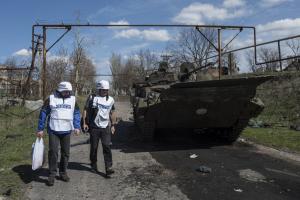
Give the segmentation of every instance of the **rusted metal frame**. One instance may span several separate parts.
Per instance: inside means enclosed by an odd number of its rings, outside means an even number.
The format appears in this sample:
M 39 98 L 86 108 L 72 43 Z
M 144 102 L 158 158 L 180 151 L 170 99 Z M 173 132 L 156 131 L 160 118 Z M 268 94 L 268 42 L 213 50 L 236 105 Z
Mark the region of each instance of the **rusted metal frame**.
M 282 61 L 281 52 L 281 48 L 280 41 L 278 41 L 278 54 L 280 61 L 279 60 L 280 68 L 281 73 L 283 69 L 282 68 Z
M 25 105 L 25 101 L 27 97 L 28 89 L 30 84 L 32 73 L 35 68 L 35 58 L 38 51 L 38 50 L 40 43 L 41 36 L 35 34 L 35 26 L 32 26 L 32 46 L 31 48 L 32 52 L 32 56 L 31 65 L 29 69 L 29 73 L 25 84 L 23 88 L 22 95 L 23 95 L 22 100 L 22 105 Z M 35 37 L 37 37 L 37 41 L 35 41 Z
M 89 24 L 91 23 L 83 24 L 45 24 L 47 23 L 40 24 L 38 23 L 33 26 L 42 27 L 53 28 L 72 27 L 193 27 L 212 28 L 232 29 L 247 28 L 255 28 L 252 26 L 236 26 L 228 25 L 230 26 L 224 25 L 207 25 L 187 24 L 127 24 Z
M 216 47 L 214 43 L 211 41 L 210 42 L 210 38 L 209 40 L 203 32 L 202 34 L 202 32 L 197 26 L 196 29 L 208 42 L 214 47 L 216 51 L 218 51 L 218 47 Z
M 257 40 L 256 35 L 256 29 L 254 29 L 253 31 L 253 35 L 254 39 L 253 37 L 254 42 L 253 47 L 254 45 L 254 55 L 255 65 L 257 62 L 257 47 L 256 38 Z
M 243 29 L 241 28 L 239 32 L 223 47 L 223 50 L 226 49 L 226 48 L 237 36 L 241 33 Z
M 223 29 L 235 29 L 248 28 L 253 29 L 255 34 L 255 28 L 256 27 L 246 26 L 233 26 L 211 25 L 173 25 L 167 24 L 169 25 L 159 24 L 142 24 L 122 25 L 100 24 L 37 24 L 33 25 L 33 29 L 36 27 L 42 27 L 43 31 L 43 71 L 42 75 L 43 89 L 43 98 L 45 101 L 46 97 L 46 91 L 45 93 L 46 85 L 46 58 L 47 52 L 65 36 L 73 26 L 76 27 L 196 27 L 199 32 L 200 27 L 205 28 L 218 28 L 219 32 Z M 66 28 L 67 30 L 63 35 L 58 38 L 56 42 L 55 42 L 51 45 L 49 49 L 46 49 L 46 32 L 47 28 L 52 29 L 57 29 Z M 221 45 L 220 41 L 221 37 L 219 37 L 219 48 L 216 48 L 214 44 L 213 46 L 219 53 L 219 78 L 220 80 L 221 68 L 221 54 L 222 52 Z M 256 44 L 256 35 L 253 37 L 255 38 L 254 43 L 255 44 Z M 34 38 L 34 34 L 33 32 L 33 36 Z M 208 41 L 212 44 L 209 40 Z M 256 45 L 253 46 L 255 46 L 256 49 Z M 256 57 L 256 52 L 255 55 Z
M 266 64 L 270 63 L 283 61 L 293 59 L 300 58 L 300 55 L 296 56 L 290 57 L 278 59 L 270 61 L 263 62 L 261 63 L 256 64 L 258 65 Z
M 215 46 L 205 35 L 200 31 L 199 27 L 196 27 L 196 28 L 201 35 L 213 46 L 218 53 L 218 64 L 219 76 L 219 80 L 221 79 L 222 61 L 222 52 L 223 50 L 221 40 L 221 30 L 224 29 L 229 29 L 227 28 L 218 28 L 218 47 Z M 242 32 L 243 28 L 244 27 L 240 27 L 236 26 L 236 27 L 230 29 L 235 29 L 239 28 L 240 31 L 228 42 L 224 48 L 225 49 L 238 35 Z M 256 44 L 256 35 L 254 38 L 254 44 Z M 255 27 L 249 27 L 254 30 L 254 34 L 255 32 Z M 204 59 L 207 60 L 208 60 L 208 58 Z
M 162 24 L 141 24 L 123 25 L 101 24 L 91 24 L 87 23 L 89 24 L 37 24 L 33 25 L 33 29 L 34 30 L 35 27 L 42 27 L 43 33 L 43 64 L 42 69 L 43 97 L 44 101 L 46 98 L 46 60 L 47 52 L 56 44 L 69 32 L 72 27 L 197 27 L 197 29 L 201 27 L 204 28 L 209 28 L 230 29 L 253 28 L 255 27 L 245 26 L 234 26 L 212 25 L 174 25 L 166 24 L 168 25 Z M 50 49 L 46 49 L 46 35 L 47 29 L 62 29 L 60 28 L 64 28 L 68 30 L 54 42 L 49 48 Z M 34 31 L 33 31 L 32 36 L 34 39 Z
M 300 38 L 300 35 L 295 35 L 297 36 L 293 36 L 284 38 L 278 40 L 274 40 L 262 43 L 252 45 L 236 49 L 224 52 L 223 51 L 223 55 L 230 54 L 228 53 L 233 53 L 239 51 L 251 48 L 255 48 L 256 50 L 256 47 L 265 45 L 273 43 L 277 42 L 276 43 L 287 40 L 298 38 Z M 282 61 L 295 58 L 299 58 L 300 56 L 300 55 L 298 56 L 297 56 L 286 58 L 281 58 Z M 211 56 L 205 59 L 207 60 L 218 57 L 218 55 L 214 55 L 212 56 Z M 281 61 L 279 60 L 275 60 L 273 61 L 268 61 L 268 63 Z M 267 64 L 265 63 L 259 63 L 257 62 L 254 64 L 258 65 L 263 64 Z
M 59 42 L 71 29 L 71 27 L 67 27 L 66 29 L 67 29 L 53 44 L 45 51 L 47 52 Z

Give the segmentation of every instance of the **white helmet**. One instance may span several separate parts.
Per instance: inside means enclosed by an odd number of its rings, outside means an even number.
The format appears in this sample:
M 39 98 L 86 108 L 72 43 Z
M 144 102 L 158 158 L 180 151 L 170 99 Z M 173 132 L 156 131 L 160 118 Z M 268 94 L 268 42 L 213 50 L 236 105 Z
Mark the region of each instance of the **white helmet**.
M 96 89 L 100 89 L 109 90 L 109 82 L 105 80 L 102 80 L 96 83 Z
M 70 82 L 63 82 L 59 83 L 57 90 L 58 92 L 67 91 L 72 91 L 72 86 Z

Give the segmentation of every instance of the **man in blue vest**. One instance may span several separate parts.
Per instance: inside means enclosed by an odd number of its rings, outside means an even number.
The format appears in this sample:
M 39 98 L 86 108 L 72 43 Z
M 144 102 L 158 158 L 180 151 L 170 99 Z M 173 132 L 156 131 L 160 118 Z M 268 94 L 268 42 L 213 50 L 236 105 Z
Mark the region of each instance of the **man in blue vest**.
M 109 81 L 102 80 L 96 84 L 97 95 L 93 95 L 89 96 L 86 102 L 85 110 L 83 118 L 83 126 L 85 130 L 89 130 L 90 134 L 90 142 L 91 146 L 90 149 L 90 153 L 91 167 L 93 172 L 98 172 L 97 163 L 97 155 L 99 139 L 101 139 L 102 146 L 105 165 L 106 175 L 108 176 L 115 172 L 112 168 L 112 163 L 111 140 L 111 134 L 114 134 L 115 131 L 116 117 L 114 112 L 115 110 L 113 97 L 108 95 L 109 85 Z
M 75 96 L 71 96 L 72 89 L 72 85 L 68 82 L 61 82 L 58 86 L 57 90 L 52 94 L 49 97 L 45 102 L 40 112 L 38 124 L 37 137 L 43 137 L 44 133 L 45 123 L 48 115 L 47 127 L 47 131 L 49 136 L 49 145 L 48 158 L 49 172 L 48 185 L 51 186 L 54 184 L 56 174 L 57 173 L 58 148 L 60 144 L 61 150 L 61 155 L 59 169 L 60 179 L 68 183 L 70 179 L 67 174 L 67 169 L 70 151 L 70 137 L 72 130 L 77 136 L 80 132 L 80 110 L 75 100 Z

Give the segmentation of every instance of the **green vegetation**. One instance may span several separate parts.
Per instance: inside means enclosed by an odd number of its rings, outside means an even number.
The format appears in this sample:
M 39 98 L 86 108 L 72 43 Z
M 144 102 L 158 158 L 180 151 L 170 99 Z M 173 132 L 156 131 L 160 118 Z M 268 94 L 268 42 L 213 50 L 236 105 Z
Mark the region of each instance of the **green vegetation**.
M 39 110 L 34 112 L 33 112 L 22 107 L 11 107 L 7 109 L 1 108 L 0 113 L 0 196 L 4 193 L 11 191 L 10 198 L 13 199 L 20 199 L 20 195 L 24 192 L 25 187 L 25 183 L 29 183 L 31 180 L 30 176 L 34 174 L 31 170 L 31 148 L 36 139 L 35 135 Z M 82 97 L 78 97 L 77 101 L 82 111 L 86 98 L 86 96 Z M 44 137 L 45 146 L 47 147 L 48 137 Z
M 287 151 L 292 152 L 296 152 L 300 153 L 300 132 L 298 131 L 294 131 L 287 128 L 279 127 L 275 128 L 247 128 L 243 131 L 242 136 L 242 137 L 250 140 L 255 142 L 256 143 L 271 147 L 278 149 Z
M 265 103 L 265 108 L 256 120 L 261 121 L 266 124 L 273 127 L 282 126 L 289 127 L 290 125 L 299 124 L 300 126 L 300 72 L 269 72 L 262 74 L 241 74 L 235 77 L 237 78 L 242 77 L 248 77 L 262 75 L 271 75 L 275 77 L 272 80 L 268 81 L 261 85 L 257 89 L 257 96 Z
M 6 110 L 0 112 L 0 158 L 0 194 L 2 194 L 11 191 L 10 198 L 17 199 L 22 192 L 23 188 L 23 182 L 20 177 L 20 173 L 15 170 L 23 166 L 31 166 L 31 146 L 35 139 L 35 132 L 36 126 L 37 112 L 31 114 L 29 110 L 19 107 L 13 107 Z M 30 114 L 26 116 L 29 112 Z

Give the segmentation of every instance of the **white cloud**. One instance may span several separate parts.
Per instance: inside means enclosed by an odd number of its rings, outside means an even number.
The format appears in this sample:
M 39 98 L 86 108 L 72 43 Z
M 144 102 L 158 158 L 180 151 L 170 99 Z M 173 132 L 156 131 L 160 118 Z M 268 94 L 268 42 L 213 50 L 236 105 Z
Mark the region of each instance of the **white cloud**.
M 113 21 L 108 23 L 110 24 L 108 25 L 129 25 L 129 22 L 124 19 L 114 22 Z M 119 27 L 109 27 L 112 29 L 124 29 L 129 27 L 124 26 L 126 27 L 121 26 Z
M 31 51 L 26 49 L 22 49 L 18 51 L 17 50 L 14 54 L 13 52 L 13 55 L 18 56 L 25 56 L 23 57 L 31 56 Z
M 123 19 L 121 20 L 120 20 L 116 22 L 109 22 L 110 25 L 129 25 L 129 22 Z
M 223 6 L 227 8 L 231 8 L 240 7 L 245 5 L 245 1 L 243 0 L 224 0 L 223 5 Z
M 291 35 L 295 35 L 299 33 L 300 31 L 300 18 L 291 19 L 287 18 L 287 19 L 278 20 L 265 24 L 261 24 L 257 26 L 257 32 L 262 34 L 274 36 L 272 37 L 282 37 Z
M 246 9 L 242 7 L 238 9 L 230 10 L 228 8 L 222 7 L 217 7 L 211 4 L 195 3 L 193 3 L 188 6 L 182 9 L 178 15 L 173 18 L 173 21 L 178 23 L 191 24 L 204 24 L 204 22 L 208 20 L 212 21 L 213 20 L 223 20 L 235 18 L 243 16 L 247 14 L 248 13 Z
M 260 5 L 263 7 L 271 7 L 279 5 L 286 2 L 290 2 L 293 0 L 261 0 Z
M 142 33 L 144 37 L 146 40 L 159 41 L 167 41 L 171 39 L 171 37 L 168 32 L 167 30 L 145 30 L 143 31 L 142 32 Z
M 128 30 L 124 30 L 116 33 L 115 36 L 117 38 L 127 38 L 140 37 L 141 35 L 141 31 L 140 31 L 137 29 L 130 29 Z
M 124 30 L 116 33 L 115 36 L 117 38 L 140 38 L 151 41 L 167 41 L 171 39 L 171 37 L 168 32 L 167 30 L 157 30 L 153 29 L 149 30 L 145 30 L 141 31 L 137 29 L 131 29 L 127 30 Z

